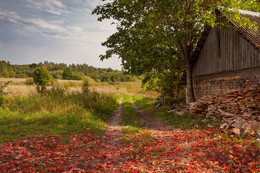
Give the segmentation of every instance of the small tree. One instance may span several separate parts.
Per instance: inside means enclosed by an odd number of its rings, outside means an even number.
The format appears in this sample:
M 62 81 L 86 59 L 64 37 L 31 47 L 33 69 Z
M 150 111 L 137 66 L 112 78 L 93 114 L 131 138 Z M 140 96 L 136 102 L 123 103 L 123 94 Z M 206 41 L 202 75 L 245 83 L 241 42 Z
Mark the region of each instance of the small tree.
M 85 94 L 89 94 L 90 90 L 89 89 L 89 81 L 86 79 L 85 79 L 82 86 L 82 92 Z
M 71 69 L 69 68 L 65 68 L 62 74 L 63 79 L 71 80 L 73 75 Z
M 0 106 L 2 106 L 4 97 L 2 97 L 8 93 L 4 92 L 4 90 L 11 81 L 7 81 L 9 82 L 4 83 L 6 84 L 0 85 Z
M 38 67 L 38 69 L 37 67 L 33 74 L 33 78 L 34 82 L 37 86 L 37 91 L 42 95 L 44 95 L 46 92 L 46 86 L 50 81 L 51 77 L 49 73 L 46 69 L 42 67 Z

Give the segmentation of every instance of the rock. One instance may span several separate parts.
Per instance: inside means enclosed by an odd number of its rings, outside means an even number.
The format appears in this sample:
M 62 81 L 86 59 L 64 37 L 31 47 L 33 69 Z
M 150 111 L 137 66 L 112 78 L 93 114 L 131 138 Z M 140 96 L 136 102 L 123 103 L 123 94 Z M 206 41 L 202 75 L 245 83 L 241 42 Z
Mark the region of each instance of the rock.
M 231 125 L 231 127 L 238 128 L 236 129 L 241 129 L 243 122 L 239 120 L 234 120 Z
M 176 109 L 172 109 L 172 110 L 167 111 L 167 113 L 176 113 Z
M 229 125 L 227 123 L 223 123 L 220 127 L 220 129 L 229 129 Z
M 197 129 L 200 127 L 197 125 L 195 125 L 194 128 Z
M 257 139 L 260 139 L 260 130 L 255 130 L 255 135 Z
M 178 116 L 182 116 L 187 112 L 185 112 L 179 111 L 181 112 L 176 112 L 176 114 L 180 115 Z
M 214 126 L 212 125 L 207 125 L 208 128 L 214 128 Z
M 252 129 L 250 124 L 248 123 L 246 123 L 242 125 L 241 131 L 241 135 L 244 139 L 247 135 L 250 135 L 254 133 L 254 131 Z
M 234 128 L 230 131 L 233 133 L 238 135 L 242 134 L 240 132 L 240 129 L 238 128 Z
M 211 106 L 208 106 L 207 111 L 216 111 L 217 110 L 217 106 L 213 105 L 209 105 Z
M 229 118 L 230 117 L 234 117 L 235 115 L 236 114 L 229 113 L 222 110 L 223 109 L 218 109 L 218 110 L 222 116 Z
M 252 121 L 247 121 L 247 122 L 250 126 L 252 130 L 258 130 L 258 129 L 260 126 L 260 122 L 253 120 L 255 121 L 250 120 Z
M 157 108 L 161 106 L 163 105 L 160 103 L 156 105 L 156 109 Z
M 252 117 L 252 114 L 248 112 L 245 112 L 242 116 L 246 118 L 248 118 Z

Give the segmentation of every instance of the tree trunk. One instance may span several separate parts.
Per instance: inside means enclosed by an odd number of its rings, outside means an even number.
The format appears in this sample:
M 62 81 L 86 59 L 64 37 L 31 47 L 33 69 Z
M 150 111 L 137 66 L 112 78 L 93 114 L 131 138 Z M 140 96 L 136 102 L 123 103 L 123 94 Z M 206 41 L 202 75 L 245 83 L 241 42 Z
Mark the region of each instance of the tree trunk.
M 195 101 L 193 89 L 192 78 L 191 70 L 190 61 L 190 57 L 188 55 L 190 54 L 186 54 L 185 58 L 185 62 L 186 78 L 186 84 L 187 82 L 186 91 L 186 102 L 187 104 Z

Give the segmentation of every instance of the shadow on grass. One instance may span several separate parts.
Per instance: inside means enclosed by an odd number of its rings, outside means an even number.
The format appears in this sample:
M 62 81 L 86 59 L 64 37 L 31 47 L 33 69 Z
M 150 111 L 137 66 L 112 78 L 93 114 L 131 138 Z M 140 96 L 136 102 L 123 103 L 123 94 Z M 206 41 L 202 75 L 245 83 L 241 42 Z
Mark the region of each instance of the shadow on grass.
M 155 101 L 155 99 L 150 97 L 146 97 L 136 96 L 134 98 L 135 104 L 139 107 L 145 112 L 151 115 L 159 118 L 166 122 L 175 128 L 186 129 L 192 129 L 196 126 L 198 126 L 201 128 L 206 128 L 207 125 L 213 125 L 221 121 L 222 120 L 217 120 L 215 121 L 203 118 L 200 118 L 194 117 L 189 114 L 185 114 L 182 116 L 180 116 L 176 114 L 169 113 L 167 112 L 170 108 L 171 107 L 163 106 L 156 108 L 153 104 Z

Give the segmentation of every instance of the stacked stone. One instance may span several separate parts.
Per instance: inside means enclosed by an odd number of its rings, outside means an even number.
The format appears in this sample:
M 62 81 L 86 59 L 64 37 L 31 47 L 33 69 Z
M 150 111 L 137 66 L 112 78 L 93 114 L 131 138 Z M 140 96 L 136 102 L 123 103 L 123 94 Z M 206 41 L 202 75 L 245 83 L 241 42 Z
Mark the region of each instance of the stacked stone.
M 211 96 L 205 96 L 199 99 L 194 103 L 190 103 L 190 113 L 195 116 L 202 116 L 206 115 L 207 118 L 215 118 L 216 116 L 220 116 L 225 118 L 229 118 L 240 117 L 246 120 L 255 120 L 260 121 L 260 87 L 251 87 L 253 86 L 242 89 L 231 91 L 225 95 Z

